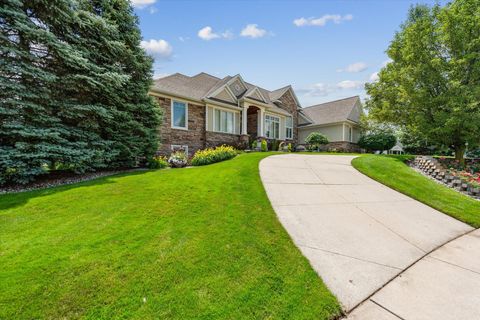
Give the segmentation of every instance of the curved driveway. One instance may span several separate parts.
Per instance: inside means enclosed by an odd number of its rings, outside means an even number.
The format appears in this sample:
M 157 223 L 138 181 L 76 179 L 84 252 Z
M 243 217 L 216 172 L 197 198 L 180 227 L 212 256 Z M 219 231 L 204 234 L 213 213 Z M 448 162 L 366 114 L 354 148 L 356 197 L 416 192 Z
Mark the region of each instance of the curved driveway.
M 353 156 L 285 154 L 266 158 L 260 162 L 260 174 L 268 196 L 279 219 L 293 240 L 329 288 L 337 297 L 347 313 L 351 312 L 348 319 L 476 319 L 480 314 L 480 233 L 469 226 L 383 185 L 360 173 L 350 165 Z

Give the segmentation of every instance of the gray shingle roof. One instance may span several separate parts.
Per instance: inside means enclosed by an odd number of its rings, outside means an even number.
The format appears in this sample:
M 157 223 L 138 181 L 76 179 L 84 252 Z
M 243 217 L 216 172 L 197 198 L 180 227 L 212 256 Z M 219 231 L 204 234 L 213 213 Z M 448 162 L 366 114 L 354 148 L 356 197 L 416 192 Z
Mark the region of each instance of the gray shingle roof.
M 320 104 L 308 107 L 302 109 L 303 113 L 309 117 L 313 121 L 312 125 L 320 125 L 345 121 L 349 120 L 358 123 L 360 120 L 360 116 L 362 112 L 359 96 L 355 96 L 343 99 Z
M 208 97 L 209 95 L 232 79 L 234 77 L 227 76 L 222 79 L 203 72 L 191 77 L 178 73 L 162 78 L 156 80 L 155 79 L 151 90 L 196 100 L 201 100 Z M 248 95 L 256 86 L 258 88 L 267 101 L 266 102 L 272 111 L 284 114 L 290 114 L 272 103 L 279 98 L 291 87 L 288 86 L 272 91 L 267 90 L 249 83 L 245 83 L 249 89 L 242 96 Z

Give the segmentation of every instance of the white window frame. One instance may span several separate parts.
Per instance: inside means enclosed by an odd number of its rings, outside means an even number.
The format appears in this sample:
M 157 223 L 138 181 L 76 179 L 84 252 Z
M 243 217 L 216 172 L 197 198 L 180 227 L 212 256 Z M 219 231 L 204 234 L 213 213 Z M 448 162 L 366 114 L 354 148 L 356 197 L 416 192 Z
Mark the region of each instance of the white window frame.
M 280 118 L 281 117 L 270 114 L 265 114 L 264 125 L 264 133 L 267 138 L 272 139 L 279 139 L 280 137 Z M 278 130 L 277 132 L 278 136 L 270 136 L 271 131 L 267 130 L 267 119 L 273 123 L 278 123 Z M 267 134 L 268 132 L 268 136 Z
M 170 148 L 172 152 L 176 150 L 174 149 L 184 149 L 184 150 L 187 156 L 189 154 L 188 151 L 188 145 L 180 145 L 172 144 Z
M 285 135 L 286 139 L 293 139 L 293 117 L 289 116 L 288 115 L 285 119 Z M 291 126 L 287 126 L 287 120 L 290 119 L 291 121 Z M 288 129 L 290 129 L 290 135 L 288 135 Z
M 232 134 L 236 134 L 236 112 L 234 111 L 229 110 L 221 108 L 212 108 L 213 110 L 213 123 L 212 127 L 214 132 L 221 133 Z M 227 113 L 231 113 L 233 117 L 232 126 L 232 132 L 225 131 L 221 131 L 221 128 L 217 128 L 216 115 L 217 110 L 219 113 L 220 111 L 220 122 L 221 120 L 221 114 L 222 112 Z
M 353 130 L 352 126 L 349 126 L 349 142 L 353 142 Z
M 188 130 L 188 108 L 189 110 L 188 102 L 182 100 L 176 99 L 171 99 L 171 128 L 183 130 Z M 185 104 L 185 127 L 181 127 L 177 126 L 174 125 L 174 102 Z

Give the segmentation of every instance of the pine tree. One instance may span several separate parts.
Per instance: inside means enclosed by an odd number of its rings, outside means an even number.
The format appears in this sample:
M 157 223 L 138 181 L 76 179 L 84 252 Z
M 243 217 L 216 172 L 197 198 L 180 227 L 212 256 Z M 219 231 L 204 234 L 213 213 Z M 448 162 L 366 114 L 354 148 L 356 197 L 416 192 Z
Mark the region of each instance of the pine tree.
M 147 94 L 151 81 L 152 62 L 140 47 L 140 34 L 136 18 L 128 1 L 76 1 L 64 0 L 48 1 L 44 0 L 26 1 L 9 0 L 0 9 L 2 60 L 0 67 L 1 82 L 0 87 L 0 184 L 9 181 L 24 183 L 52 168 L 60 167 L 80 172 L 108 167 L 133 166 L 142 158 L 152 155 L 156 149 L 159 118 L 158 108 Z

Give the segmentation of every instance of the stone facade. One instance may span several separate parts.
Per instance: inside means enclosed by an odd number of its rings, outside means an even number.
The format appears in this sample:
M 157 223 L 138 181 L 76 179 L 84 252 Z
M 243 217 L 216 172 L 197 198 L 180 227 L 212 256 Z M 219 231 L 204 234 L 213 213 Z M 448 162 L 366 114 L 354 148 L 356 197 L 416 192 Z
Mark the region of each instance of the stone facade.
M 198 104 L 188 103 L 188 130 L 176 129 L 171 126 L 172 121 L 171 114 L 171 99 L 164 97 L 155 97 L 163 111 L 163 122 L 160 130 L 161 144 L 159 150 L 159 154 L 165 155 L 169 155 L 172 149 L 172 145 L 184 145 L 188 146 L 189 157 L 193 155 L 195 151 L 205 148 L 205 122 L 205 106 L 200 105 Z
M 219 146 L 224 144 L 233 146 L 237 149 L 241 150 L 246 148 L 246 146 L 241 136 L 242 135 L 213 132 L 207 131 L 206 134 L 206 139 L 205 139 L 207 148 Z
M 281 101 L 281 105 L 279 105 L 279 107 L 285 110 L 291 114 L 292 114 L 293 126 L 293 139 L 291 140 L 285 140 L 288 142 L 292 141 L 294 143 L 292 144 L 297 144 L 298 140 L 298 109 L 299 107 L 296 102 L 295 99 L 290 90 L 289 90 L 278 99 Z
M 339 141 L 341 142 L 331 142 L 326 145 L 321 147 L 321 150 L 326 151 L 332 151 L 334 150 L 338 152 L 351 152 L 360 153 L 361 149 L 357 144 L 349 142 L 343 141 Z

